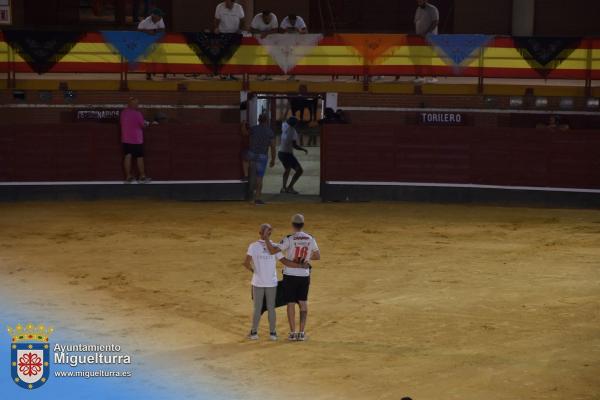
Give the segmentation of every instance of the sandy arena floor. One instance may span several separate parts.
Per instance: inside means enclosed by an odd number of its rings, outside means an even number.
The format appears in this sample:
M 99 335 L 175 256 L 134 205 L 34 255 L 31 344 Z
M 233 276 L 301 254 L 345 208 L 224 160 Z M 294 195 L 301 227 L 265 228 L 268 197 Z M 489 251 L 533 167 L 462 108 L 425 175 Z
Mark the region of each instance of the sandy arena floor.
M 132 328 L 145 333 L 128 340 L 148 357 L 178 359 L 178 366 L 164 366 L 167 375 L 183 365 L 197 372 L 198 381 L 228 387 L 242 399 L 398 399 L 410 395 L 414 400 L 577 399 L 600 399 L 600 211 L 399 204 L 273 204 L 259 209 L 243 203 L 146 202 L 32 203 L 0 204 L 0 276 L 4 292 L 26 290 L 32 294 L 28 304 L 64 318 L 64 323 L 104 332 L 109 337 L 125 334 Z M 266 338 L 266 316 L 261 323 L 261 341 L 250 343 L 244 340 L 250 320 L 249 273 L 240 266 L 248 244 L 257 238 L 258 224 L 267 221 L 274 225 L 276 239 L 286 233 L 290 215 L 302 211 L 308 220 L 306 230 L 317 237 L 323 258 L 314 268 L 308 327 L 309 341 L 303 343 L 269 342 Z M 278 329 L 281 337 L 288 332 L 283 308 L 278 310 Z

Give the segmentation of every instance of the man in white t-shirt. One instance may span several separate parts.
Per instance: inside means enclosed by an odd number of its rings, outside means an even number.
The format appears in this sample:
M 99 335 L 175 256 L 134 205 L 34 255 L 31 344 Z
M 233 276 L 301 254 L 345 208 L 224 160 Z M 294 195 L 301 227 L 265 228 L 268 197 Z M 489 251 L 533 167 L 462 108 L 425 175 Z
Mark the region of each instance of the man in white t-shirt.
M 164 32 L 166 28 L 163 17 L 164 15 L 163 11 L 157 8 L 150 11 L 150 16 L 139 22 L 137 29 L 150 35 L 155 35 L 160 32 Z M 152 74 L 147 72 L 146 77 L 147 80 L 152 80 Z
M 320 252 L 318 246 L 314 237 L 303 231 L 304 225 L 304 216 L 301 214 L 296 214 L 291 218 L 293 233 L 284 237 L 278 245 L 272 246 L 271 242 L 265 244 L 270 253 L 275 255 L 280 254 L 279 251 L 285 255 L 287 259 L 300 263 L 308 265 L 308 269 L 289 268 L 286 266 L 283 271 L 283 287 L 285 300 L 287 304 L 287 312 L 290 329 L 288 340 L 295 341 L 304 341 L 306 337 L 305 334 L 305 329 L 307 318 L 307 301 L 310 282 L 310 261 L 315 260 L 320 260 Z M 300 308 L 300 329 L 296 333 L 295 308 L 297 302 Z
M 308 150 L 298 145 L 299 141 L 299 136 L 296 128 L 298 121 L 297 117 L 291 116 L 287 121 L 282 123 L 282 132 L 280 145 L 278 153 L 278 157 L 284 167 L 283 180 L 283 185 L 279 193 L 299 194 L 294 188 L 294 186 L 304 172 L 300 163 L 294 155 L 293 151 L 294 149 L 305 152 L 305 154 L 308 154 Z M 288 182 L 289 176 L 292 168 L 295 172 L 288 187 Z
M 270 340 L 277 340 L 276 327 L 276 314 L 275 309 L 277 286 L 278 284 L 276 266 L 278 259 L 290 270 L 301 269 L 308 270 L 308 266 L 304 263 L 293 262 L 285 258 L 282 253 L 272 254 L 266 246 L 273 248 L 274 243 L 270 242 L 270 236 L 272 232 L 272 227 L 268 224 L 262 224 L 259 233 L 261 240 L 255 242 L 250 245 L 247 251 L 246 257 L 243 263 L 244 267 L 253 272 L 252 283 L 252 288 L 254 307 L 252 326 L 248 339 L 253 340 L 258 340 L 258 326 L 260 321 L 264 299 L 266 298 L 270 331 Z
M 301 34 L 307 33 L 307 27 L 305 22 L 302 17 L 298 16 L 294 14 L 290 14 L 283 19 L 280 26 L 281 30 L 286 33 L 303 33 Z
M 139 22 L 137 30 L 145 32 L 149 34 L 155 34 L 164 31 L 166 27 L 163 18 L 164 15 L 161 9 L 156 8 L 151 10 L 150 14 L 151 15 Z
M 217 5 L 215 12 L 215 33 L 237 33 L 241 31 L 243 27 L 243 23 L 245 16 L 245 14 L 242 6 L 233 0 L 226 0 Z
M 439 12 L 437 8 L 426 0 L 417 0 L 417 8 L 414 19 L 415 27 L 415 34 L 425 37 L 429 35 L 438 35 L 439 16 Z M 425 82 L 432 83 L 437 83 L 437 78 L 433 77 L 426 79 L 421 76 L 417 76 L 414 82 L 417 84 L 421 84 Z M 421 63 L 431 65 L 431 59 L 426 57 L 421 57 Z
M 254 34 L 259 34 L 261 38 L 264 38 L 270 34 L 277 33 L 278 31 L 278 20 L 275 14 L 268 10 L 263 10 L 262 12 L 256 15 L 253 19 L 251 23 L 251 32 Z

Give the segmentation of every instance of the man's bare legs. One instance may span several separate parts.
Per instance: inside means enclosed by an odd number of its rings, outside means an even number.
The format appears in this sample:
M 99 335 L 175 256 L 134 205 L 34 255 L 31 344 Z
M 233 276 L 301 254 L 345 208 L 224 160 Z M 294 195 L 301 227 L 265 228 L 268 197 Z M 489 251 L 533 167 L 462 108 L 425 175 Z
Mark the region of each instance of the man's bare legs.
M 248 161 L 245 156 L 242 160 L 243 174 L 245 179 L 249 177 L 249 161 Z
M 283 181 L 282 192 L 288 191 L 287 190 L 287 185 L 291 169 L 285 169 L 284 172 L 283 177 Z
M 263 178 L 261 177 L 256 177 L 256 189 L 255 200 L 260 200 L 262 195 L 263 182 Z
M 127 154 L 124 158 L 124 168 L 126 179 L 126 181 L 130 181 L 134 178 L 133 177 L 131 173 L 132 161 L 132 156 L 131 154 Z
M 138 157 L 137 160 L 137 164 L 139 175 L 139 179 L 145 179 L 146 177 L 145 171 L 144 158 L 142 157 Z
M 295 316 L 295 307 L 296 303 L 288 303 L 287 306 L 287 312 L 288 320 L 290 328 L 290 332 L 294 333 L 295 331 L 296 333 Z
M 295 309 L 296 303 L 287 303 L 287 312 L 288 320 L 290 328 L 290 332 L 296 332 Z M 307 310 L 308 310 L 306 301 L 299 301 L 300 313 L 300 328 L 299 332 L 304 332 L 305 330 L 307 319 Z
M 295 173 L 289 185 L 286 190 L 289 192 L 293 193 L 295 192 L 294 187 L 295 184 L 299 179 L 302 175 L 304 171 L 303 171 L 302 167 L 297 167 L 299 168 L 295 170 Z
M 305 301 L 299 301 L 300 311 L 300 332 L 304 333 L 307 320 L 307 302 Z

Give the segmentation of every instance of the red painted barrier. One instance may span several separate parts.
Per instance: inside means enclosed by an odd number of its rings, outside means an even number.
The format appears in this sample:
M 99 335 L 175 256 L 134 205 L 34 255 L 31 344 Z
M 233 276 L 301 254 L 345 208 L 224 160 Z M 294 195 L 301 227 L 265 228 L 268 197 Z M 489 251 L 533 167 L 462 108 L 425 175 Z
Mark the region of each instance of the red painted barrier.
M 510 128 L 483 129 L 472 127 L 428 127 L 385 125 L 325 125 L 324 130 L 324 145 L 326 149 L 322 172 L 324 181 L 444 183 L 513 186 L 600 189 L 600 131 L 557 131 Z
M 118 125 L 105 123 L 73 123 L 57 125 L 20 125 L 4 126 L 0 132 L 0 182 L 53 181 L 110 181 L 123 179 L 122 152 Z M 241 138 L 238 124 L 167 124 L 162 126 L 147 128 L 145 135 L 145 158 L 148 175 L 158 180 L 232 180 L 241 178 L 241 167 L 240 154 Z

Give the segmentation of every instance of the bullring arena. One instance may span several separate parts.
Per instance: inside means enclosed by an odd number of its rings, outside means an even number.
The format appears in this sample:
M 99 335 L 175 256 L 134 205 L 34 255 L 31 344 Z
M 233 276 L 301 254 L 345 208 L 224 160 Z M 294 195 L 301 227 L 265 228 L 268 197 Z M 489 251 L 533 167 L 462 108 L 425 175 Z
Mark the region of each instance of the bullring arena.
M 600 42 L 595 22 L 585 18 L 599 7 L 591 2 L 585 16 L 554 1 L 501 1 L 483 6 L 460 0 L 439 0 L 440 36 L 393 33 L 397 15 L 411 14 L 400 24 L 408 33 L 415 5 L 389 5 L 396 14 L 384 15 L 357 1 L 302 2 L 240 1 L 248 13 L 265 9 L 284 16 L 290 6 L 314 28 L 306 34 L 274 33 L 270 36 L 200 31 L 185 13 L 202 9 L 197 5 L 153 0 L 168 28 L 150 40 L 136 29 L 130 2 L 82 3 L 78 21 L 84 32 L 72 33 L 60 12 L 51 30 L 34 27 L 40 12 L 17 0 L 8 2 L 14 24 L 0 34 L 0 158 L 0 272 L 3 328 L 17 322 L 53 324 L 57 343 L 117 343 L 134 356 L 134 377 L 124 383 L 132 394 L 115 389 L 105 380 L 80 380 L 75 387 L 54 375 L 33 391 L 44 398 L 229 400 L 234 399 L 468 400 L 545 399 L 600 400 Z M 289 341 L 286 307 L 277 308 L 277 341 L 270 341 L 266 312 L 261 318 L 257 340 L 251 340 L 251 273 L 242 266 L 250 243 L 259 240 L 260 224 L 272 224 L 274 243 L 291 233 L 290 219 L 299 212 L 305 219 L 304 229 L 317 240 L 321 259 L 311 261 L 306 341 Z M 249 149 L 261 129 L 273 132 L 278 152 L 292 129 L 298 132 L 294 153 L 304 172 L 296 184 L 282 190 L 283 160 L 278 154 L 264 176 L 262 197 L 254 189 L 261 165 Z M 123 117 L 138 102 L 143 121 L 143 158 L 148 179 L 135 163 L 130 181 L 123 171 L 125 143 Z M 0 390 L 17 399 L 25 392 L 4 375 L 0 380 Z M 561 12 L 580 22 L 555 22 Z M 133 57 L 131 50 L 137 46 L 148 48 Z M 0 364 L 10 365 L 0 350 Z

